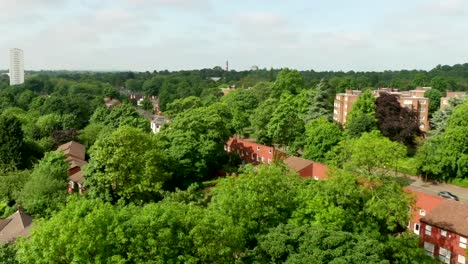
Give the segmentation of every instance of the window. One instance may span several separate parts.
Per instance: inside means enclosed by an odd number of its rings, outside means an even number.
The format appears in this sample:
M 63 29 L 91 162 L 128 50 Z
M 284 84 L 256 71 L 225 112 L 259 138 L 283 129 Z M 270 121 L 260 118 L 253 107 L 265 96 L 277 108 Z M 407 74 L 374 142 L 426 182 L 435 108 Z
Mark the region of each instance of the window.
M 252 153 L 252 159 L 254 159 L 255 161 L 256 157 L 255 153 Z
M 441 236 L 446 237 L 447 235 L 447 231 L 445 230 L 441 230 Z
M 426 112 L 426 108 L 421 108 L 420 107 L 419 112 Z
M 268 159 L 268 164 L 272 163 L 271 162 L 271 159 Z
M 228 146 L 224 145 L 224 150 L 227 151 L 227 147 Z
M 439 250 L 439 259 L 444 263 L 450 263 L 451 253 L 452 252 L 444 248 L 440 247 Z
M 412 104 L 412 100 L 404 100 L 404 104 Z
M 319 177 L 317 176 L 313 176 L 314 180 L 319 180 Z
M 257 150 L 260 150 L 260 148 L 261 147 L 257 146 Z
M 432 226 L 428 225 L 425 225 L 425 234 L 429 236 L 431 236 L 432 232 Z
M 434 255 L 434 245 L 430 243 L 426 242 L 424 242 L 424 248 L 426 252 L 427 255 L 432 256 Z
M 466 249 L 467 247 L 467 239 L 463 237 L 460 237 L 459 244 L 460 247 Z
M 420 234 L 420 225 L 419 224 L 415 224 L 414 227 L 414 233 L 418 235 Z
M 458 255 L 458 259 L 457 263 L 460 264 L 465 264 L 466 263 L 466 259 L 465 256 L 461 255 Z
M 231 149 L 228 145 L 227 150 L 228 153 L 229 151 L 230 153 Z
M 419 100 L 419 104 L 424 105 L 426 104 L 426 100 Z
M 272 152 L 271 148 L 270 150 L 269 148 L 269 154 L 273 153 Z
M 262 158 L 259 156 L 257 156 L 257 161 L 261 161 Z
M 421 216 L 425 216 L 426 214 L 425 210 L 421 209 L 420 208 L 419 213 Z

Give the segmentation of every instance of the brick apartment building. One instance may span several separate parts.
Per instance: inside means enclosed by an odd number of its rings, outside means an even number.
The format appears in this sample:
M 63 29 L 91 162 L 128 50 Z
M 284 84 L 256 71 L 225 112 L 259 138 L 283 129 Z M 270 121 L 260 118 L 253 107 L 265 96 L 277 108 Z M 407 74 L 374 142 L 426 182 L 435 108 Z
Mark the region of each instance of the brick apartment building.
M 225 145 L 225 150 L 229 153 L 234 153 L 238 154 L 241 159 L 246 163 L 257 165 L 263 163 L 271 164 L 273 162 L 286 157 L 286 154 L 282 152 L 277 150 L 273 147 L 260 144 L 256 143 L 252 140 L 233 137 L 231 137 Z
M 441 110 L 448 106 L 449 102 L 449 99 L 455 97 L 462 97 L 466 95 L 466 92 L 453 92 L 447 91 L 446 96 L 441 98 L 440 104 L 440 108 Z
M 383 88 L 373 91 L 374 96 L 378 97 L 382 93 L 387 93 L 397 95 L 401 106 L 410 109 L 417 114 L 419 121 L 421 131 L 427 132 L 429 129 L 429 121 L 428 117 L 429 99 L 424 97 L 424 93 L 431 88 L 429 87 L 417 87 L 416 90 L 406 91 L 398 91 L 397 89 L 387 88 Z M 334 121 L 343 126 L 346 124 L 347 115 L 351 110 L 352 106 L 361 93 L 361 91 L 355 90 L 347 90 L 346 93 L 340 93 L 336 95 L 334 105 L 334 113 L 333 117 Z
M 468 233 L 468 205 L 461 202 L 450 200 L 434 195 L 415 190 L 410 187 L 405 187 L 404 190 L 413 195 L 416 201 L 415 205 L 411 209 L 411 219 L 408 225 L 408 231 L 413 232 L 421 238 L 421 245 L 425 250 L 427 254 L 440 259 L 443 263 L 458 264 L 466 264 L 466 253 Z
M 333 117 L 334 121 L 342 126 L 346 125 L 346 121 L 347 115 L 355 101 L 356 101 L 361 93 L 361 91 L 357 90 L 347 90 L 346 93 L 340 93 L 336 95 L 334 103 L 334 110 Z
M 461 202 L 449 200 L 445 200 L 445 201 L 421 218 L 421 232 L 420 236 L 422 240 L 423 246 L 427 254 L 439 258 L 443 263 L 458 264 L 466 264 L 466 252 L 468 241 L 468 205 Z

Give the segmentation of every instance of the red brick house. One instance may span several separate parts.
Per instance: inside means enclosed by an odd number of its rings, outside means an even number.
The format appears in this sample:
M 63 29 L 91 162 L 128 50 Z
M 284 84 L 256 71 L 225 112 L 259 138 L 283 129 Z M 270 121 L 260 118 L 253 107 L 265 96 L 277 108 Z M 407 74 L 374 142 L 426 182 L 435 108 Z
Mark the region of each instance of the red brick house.
M 246 163 L 257 165 L 262 163 L 271 164 L 271 163 L 284 158 L 288 156 L 284 153 L 275 149 L 274 147 L 258 144 L 251 140 L 247 139 L 243 139 L 231 137 L 225 145 L 225 151 L 229 153 L 234 153 L 238 154 L 241 159 Z
M 69 163 L 68 173 L 69 177 L 68 178 L 69 182 L 68 189 L 69 193 L 74 193 L 76 189 L 80 194 L 84 192 L 84 186 L 83 186 L 85 179 L 84 180 L 82 169 L 87 163 L 85 160 L 86 148 L 85 146 L 79 143 L 74 141 L 69 142 L 64 144 L 58 147 L 57 151 L 62 152 L 66 157 L 66 159 Z
M 328 177 L 326 171 L 327 173 L 328 168 L 326 165 L 301 158 L 300 157 L 290 156 L 283 161 L 290 169 L 293 172 L 298 173 L 301 177 L 308 178 L 313 178 L 316 180 L 320 180 L 324 179 Z
M 414 233 L 419 236 L 421 232 L 421 224 L 420 219 L 425 216 L 445 201 L 447 201 L 443 198 L 438 196 L 432 195 L 419 191 L 414 190 L 409 187 L 404 188 L 405 191 L 414 195 L 415 201 L 415 205 L 411 209 L 411 213 L 412 215 L 408 225 L 408 229 Z
M 461 202 L 449 200 L 445 200 L 445 201 L 421 218 L 421 232 L 420 236 L 422 240 L 423 246 L 427 254 L 438 258 L 444 263 L 458 264 L 459 263 L 466 264 L 466 251 L 468 243 L 468 205 Z

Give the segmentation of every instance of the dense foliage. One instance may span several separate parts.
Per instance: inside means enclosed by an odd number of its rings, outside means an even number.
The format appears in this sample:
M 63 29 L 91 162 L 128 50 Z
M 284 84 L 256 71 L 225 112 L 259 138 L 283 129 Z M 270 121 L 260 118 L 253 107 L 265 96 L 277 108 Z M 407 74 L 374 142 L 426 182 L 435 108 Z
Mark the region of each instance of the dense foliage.
M 405 145 L 417 150 L 416 166 L 426 177 L 439 180 L 468 180 L 467 121 L 468 106 L 464 98 L 452 99 L 446 109 L 436 110 L 446 90 L 468 91 L 468 64 L 449 66 L 438 66 L 431 71 L 325 72 L 267 69 L 225 72 L 220 68 L 173 72 L 166 71 L 93 73 L 89 72 L 28 72 L 25 84 L 9 87 L 7 78 L 0 76 L 0 215 L 8 216 L 21 205 L 36 218 L 31 237 L 21 239 L 17 244 L 0 247 L 0 263 L 42 263 L 296 263 L 434 263 L 418 246 L 417 238 L 404 232 L 409 216 L 407 208 L 413 202 L 391 176 L 408 154 Z M 224 144 L 234 134 L 251 138 L 260 143 L 275 146 L 286 152 L 335 166 L 329 180 L 316 182 L 301 179 L 280 165 L 237 168 L 239 161 L 225 153 Z M 394 96 L 382 93 L 376 100 L 370 90 L 379 87 L 394 87 L 407 90 L 426 85 L 434 86 L 427 93 L 434 131 L 424 138 L 414 113 L 400 105 Z M 85 167 L 86 193 L 78 197 L 67 194 L 68 165 L 62 154 L 54 152 L 58 145 L 75 139 L 86 145 L 89 164 Z M 331 122 L 335 94 L 346 89 L 366 89 L 349 112 L 346 127 L 341 127 Z M 160 111 L 170 120 L 157 135 L 150 134 L 150 120 L 154 102 L 159 102 Z M 104 97 L 119 99 L 121 104 L 105 106 Z M 146 96 L 141 107 L 130 96 Z M 230 171 L 239 173 L 222 179 L 214 178 Z

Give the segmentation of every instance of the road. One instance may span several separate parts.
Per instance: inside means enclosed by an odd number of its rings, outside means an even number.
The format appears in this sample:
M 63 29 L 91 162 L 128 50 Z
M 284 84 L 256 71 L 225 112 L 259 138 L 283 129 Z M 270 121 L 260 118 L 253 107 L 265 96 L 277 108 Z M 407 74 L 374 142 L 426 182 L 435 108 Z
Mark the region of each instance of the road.
M 455 195 L 459 197 L 460 201 L 465 202 L 463 203 L 468 203 L 468 188 L 459 187 L 454 185 L 442 183 L 438 183 L 426 182 L 422 181 L 420 178 L 414 177 L 410 177 L 410 181 L 412 182 L 409 187 L 418 191 L 421 191 L 429 194 L 436 195 L 441 191 L 448 191 Z

